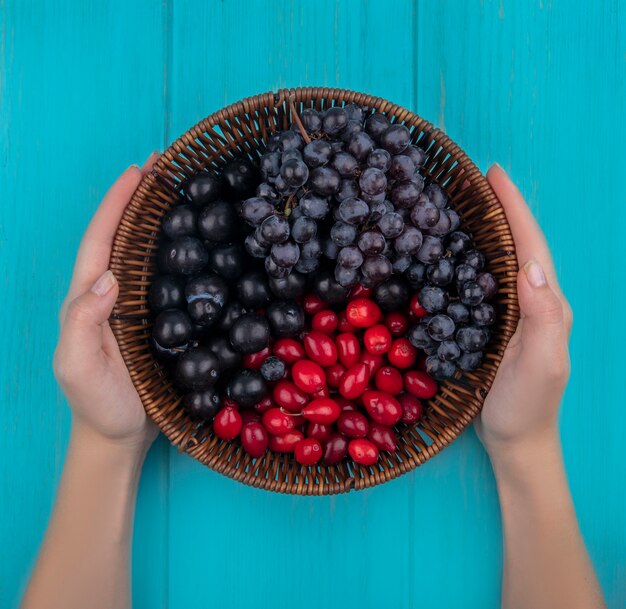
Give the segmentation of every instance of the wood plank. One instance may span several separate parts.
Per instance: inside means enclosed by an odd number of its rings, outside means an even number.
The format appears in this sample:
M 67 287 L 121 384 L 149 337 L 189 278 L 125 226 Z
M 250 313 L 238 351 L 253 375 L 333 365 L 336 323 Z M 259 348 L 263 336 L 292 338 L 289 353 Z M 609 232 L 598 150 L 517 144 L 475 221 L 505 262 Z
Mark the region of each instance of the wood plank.
M 371 491 L 334 498 L 309 498 L 281 496 L 251 489 L 217 475 L 184 456 L 172 455 L 170 514 L 170 605 L 181 606 L 198 601 L 197 581 L 206 582 L 212 601 L 229 606 L 313 607 L 329 604 L 340 606 L 387 606 L 390 599 L 399 607 L 409 606 L 411 564 L 407 560 L 407 528 L 414 498 L 408 491 L 409 478 Z M 175 137 L 207 114 L 242 97 L 281 87 L 313 84 L 344 87 L 380 94 L 409 106 L 413 105 L 412 2 L 396 2 L 392 12 L 382 3 L 338 2 L 257 2 L 229 1 L 203 4 L 181 2 L 174 5 L 171 135 Z M 389 60 L 389 49 L 398 43 L 404 62 Z
M 0 439 L 3 457 L 0 461 L 0 607 L 16 607 L 47 521 L 63 462 L 70 415 L 52 377 L 51 358 L 57 335 L 57 311 L 69 283 L 74 257 L 82 232 L 108 186 L 125 167 L 134 162 L 142 163 L 152 150 L 164 144 L 163 47 L 162 6 L 152 2 L 73 3 L 33 1 L 0 3 L 0 190 L 0 268 L 5 320 L 0 358 Z M 161 444 L 147 462 L 140 495 L 135 541 L 144 554 L 135 562 L 136 592 L 146 602 L 135 607 L 163 607 L 166 485 L 163 457 L 167 458 L 166 446 Z
M 270 90 L 306 85 L 339 86 L 385 96 L 397 103 L 411 105 L 413 100 L 413 69 L 412 48 L 413 6 L 409 0 L 394 3 L 394 11 L 389 11 L 383 4 L 353 0 L 334 2 L 330 0 L 313 3 L 291 0 L 230 0 L 198 4 L 184 0 L 174 3 L 171 80 L 172 111 L 168 126 L 173 139 L 210 113 L 241 98 Z M 397 51 L 404 61 L 391 60 L 387 53 L 394 41 L 401 43 Z
M 622 324 L 603 320 L 610 311 L 620 310 L 624 295 L 620 267 L 626 185 L 623 179 L 625 124 L 623 109 L 626 101 L 626 2 L 615 0 L 590 5 L 580 2 L 545 2 L 519 3 L 490 0 L 479 3 L 419 2 L 418 97 L 420 111 L 440 124 L 485 169 L 496 160 L 508 170 L 529 201 L 549 239 L 563 288 L 573 307 L 576 319 L 571 345 L 573 372 L 563 405 L 561 426 L 566 462 L 581 526 L 611 607 L 623 606 L 626 601 L 626 469 L 620 451 L 622 432 L 624 381 L 616 366 L 626 332 Z M 496 586 L 499 573 L 487 569 L 478 579 L 466 573 L 463 581 L 469 598 L 485 585 Z M 484 473 L 464 465 L 474 485 Z M 491 527 L 487 534 L 489 556 L 497 549 Z M 483 607 L 498 606 L 495 598 Z M 474 444 L 471 455 L 481 450 Z

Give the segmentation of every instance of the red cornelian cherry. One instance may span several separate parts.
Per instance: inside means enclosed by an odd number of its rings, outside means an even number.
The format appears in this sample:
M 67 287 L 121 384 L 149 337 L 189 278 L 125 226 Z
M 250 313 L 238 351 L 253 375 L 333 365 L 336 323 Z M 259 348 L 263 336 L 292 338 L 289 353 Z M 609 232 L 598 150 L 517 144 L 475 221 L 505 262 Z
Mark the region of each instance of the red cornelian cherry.
M 333 334 L 337 328 L 339 321 L 338 315 L 333 310 L 323 310 L 316 313 L 311 320 L 311 326 L 312 330 L 321 332 L 325 334 Z
M 302 305 L 304 309 L 307 314 L 312 315 L 328 307 L 328 303 L 322 299 L 314 293 L 310 293 L 305 296 L 303 300 Z
M 282 435 L 270 435 L 268 446 L 271 451 L 275 452 L 284 453 L 293 452 L 296 444 L 304 438 L 303 433 L 297 430 L 294 430 Z
M 405 338 L 397 338 L 392 344 L 390 349 L 387 354 L 387 357 L 390 363 L 397 368 L 406 369 L 414 365 L 417 357 L 417 349 Z
M 396 435 L 391 427 L 373 421 L 370 425 L 369 431 L 367 437 L 378 449 L 392 452 L 396 450 Z
M 282 380 L 277 382 L 273 390 L 273 394 L 274 402 L 279 406 L 291 412 L 299 412 L 309 400 L 309 396 L 295 385 L 294 383 L 286 380 Z
M 328 386 L 334 389 L 338 388 L 340 380 L 346 370 L 344 366 L 340 363 L 336 363 L 325 369 L 327 382 Z
M 409 324 L 408 320 L 405 315 L 401 313 L 396 311 L 392 311 L 386 315 L 385 320 L 385 324 L 389 329 L 393 336 L 402 336 L 408 330 Z
M 291 372 L 292 379 L 294 383 L 298 388 L 307 393 L 315 393 L 324 387 L 326 383 L 326 376 L 321 366 L 314 362 L 307 360 L 300 360 L 293 365 Z
M 290 338 L 281 338 L 274 343 L 272 351 L 274 355 L 278 357 L 287 364 L 290 365 L 306 357 L 306 353 L 302 344 L 294 339 Z
M 374 290 L 359 283 L 351 289 L 349 296 L 349 300 L 353 300 L 357 298 L 369 298 Z
M 240 414 L 236 409 L 229 407 L 224 407 L 216 414 L 213 423 L 214 430 L 217 437 L 223 440 L 232 440 L 240 435 L 242 427 L 242 419 Z
M 279 408 L 272 408 L 263 414 L 262 419 L 263 425 L 270 434 L 277 435 L 282 435 L 293 430 L 295 426 L 294 417 L 284 412 Z
M 295 445 L 294 454 L 296 461 L 302 465 L 314 465 L 321 459 L 323 454 L 321 445 L 319 441 L 313 438 L 304 438 Z
M 257 421 L 252 421 L 245 424 L 242 429 L 241 436 L 241 442 L 244 449 L 252 458 L 260 458 L 266 451 L 268 447 L 269 439 L 267 431 L 261 423 Z
M 395 395 L 403 391 L 403 379 L 401 373 L 395 368 L 391 366 L 383 366 L 375 373 L 375 384 L 378 390 L 386 392 Z
M 364 298 L 358 298 L 349 302 L 346 309 L 346 317 L 349 323 L 358 328 L 365 328 L 370 327 L 376 324 L 380 321 L 382 315 L 379 307 L 374 301 Z
M 254 353 L 243 355 L 242 360 L 242 367 L 252 369 L 259 369 L 264 361 L 271 355 L 271 351 L 269 347 L 267 347 L 262 350 Z
M 418 422 L 421 418 L 423 414 L 423 404 L 415 396 L 407 393 L 403 393 L 397 398 L 401 405 L 403 410 L 403 413 L 400 422 L 407 424 L 413 424 Z
M 348 369 L 358 363 L 361 352 L 360 344 L 356 336 L 350 333 L 342 333 L 335 338 L 335 342 L 337 349 L 339 361 Z
M 343 411 L 337 422 L 337 430 L 349 438 L 362 438 L 366 436 L 369 430 L 369 423 L 367 417 L 362 413 L 355 411 Z
M 265 412 L 276 405 L 268 395 L 259 402 L 253 406 L 253 411 L 261 415 Z
M 333 435 L 333 426 L 320 423 L 316 423 L 311 421 L 307 425 L 305 431 L 305 436 L 317 439 L 319 442 L 324 443 L 328 441 Z
M 386 353 L 390 348 L 392 343 L 392 339 L 390 331 L 385 325 L 379 324 L 371 327 L 366 330 L 363 339 L 364 346 L 369 353 L 380 354 Z
M 333 465 L 342 461 L 347 453 L 348 441 L 343 435 L 336 433 L 329 438 L 324 445 L 323 454 L 323 462 L 328 465 Z
M 328 398 L 318 398 L 313 400 L 304 407 L 301 414 L 306 420 L 324 424 L 332 424 L 338 419 L 341 413 L 341 408 L 334 399 Z
M 345 311 L 339 314 L 338 331 L 344 333 L 354 333 L 359 329 L 354 326 L 347 320 Z
M 222 407 L 228 407 L 232 408 L 236 410 L 239 410 L 239 405 L 234 401 L 226 397 L 222 400 Z
M 304 337 L 304 347 L 307 354 L 310 359 L 324 367 L 329 366 L 336 363 L 338 355 L 337 348 L 333 340 L 326 335 L 320 332 L 313 331 L 308 333 Z
M 363 404 L 369 415 L 373 420 L 384 425 L 395 425 L 400 419 L 402 415 L 402 408 L 398 400 L 388 393 L 372 390 L 368 390 L 363 393 L 362 400 Z
M 370 378 L 370 370 L 366 363 L 358 363 L 348 369 L 342 377 L 339 384 L 339 391 L 342 396 L 347 399 L 355 399 L 361 395 L 368 385 Z
M 427 399 L 431 398 L 436 394 L 438 387 L 436 381 L 425 372 L 418 370 L 412 370 L 414 371 L 409 371 L 404 374 L 404 387 L 407 392 L 421 399 Z
M 351 458 L 357 463 L 366 466 L 374 465 L 378 460 L 379 454 L 377 447 L 370 441 L 366 439 L 354 439 L 348 445 L 348 451 Z
M 242 425 L 245 427 L 246 424 L 250 422 L 259 422 L 262 417 L 253 410 L 245 410 L 240 412 L 240 414 L 242 421 Z
M 370 378 L 373 377 L 383 364 L 383 357 L 382 355 L 370 353 L 366 351 L 362 355 L 359 362 L 366 364 L 370 370 Z
M 409 307 L 411 315 L 417 318 L 421 318 L 427 316 L 428 312 L 422 306 L 419 302 L 417 293 L 416 295 L 415 293 L 411 299 Z

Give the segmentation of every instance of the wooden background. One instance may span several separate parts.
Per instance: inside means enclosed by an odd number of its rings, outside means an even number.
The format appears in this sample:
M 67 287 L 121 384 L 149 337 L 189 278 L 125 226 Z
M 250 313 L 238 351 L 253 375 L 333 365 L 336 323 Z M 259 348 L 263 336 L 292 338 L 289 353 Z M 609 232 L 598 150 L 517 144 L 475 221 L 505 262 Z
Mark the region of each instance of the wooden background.
M 496 160 L 509 170 L 529 200 L 549 238 L 561 279 L 576 315 L 572 344 L 573 374 L 562 411 L 562 433 L 567 466 L 581 526 L 611 608 L 626 607 L 626 499 L 624 333 L 626 185 L 626 0 L 342 1 L 147 0 L 121 1 L 0 0 L 0 531 L 0 608 L 16 606 L 48 517 L 62 466 L 69 425 L 68 410 L 51 374 L 51 356 L 57 335 L 57 310 L 66 289 L 80 236 L 109 183 L 130 163 L 142 161 L 207 114 L 242 97 L 278 87 L 316 84 L 351 88 L 387 97 L 420 113 L 448 132 L 484 170 Z M 495 609 L 499 604 L 502 548 L 499 511 L 490 464 L 471 430 L 415 473 L 369 491 L 331 498 L 292 498 L 249 489 L 206 470 L 159 440 L 148 458 L 141 483 L 133 560 L 136 609 L 199 607 L 441 607 Z

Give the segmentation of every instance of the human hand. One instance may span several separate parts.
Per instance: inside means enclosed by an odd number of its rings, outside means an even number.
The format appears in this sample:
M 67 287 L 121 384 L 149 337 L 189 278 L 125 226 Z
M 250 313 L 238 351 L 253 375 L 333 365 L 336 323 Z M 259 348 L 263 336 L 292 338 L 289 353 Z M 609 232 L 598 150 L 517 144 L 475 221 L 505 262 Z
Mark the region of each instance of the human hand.
M 129 447 L 133 451 L 146 451 L 158 433 L 156 426 L 149 420 L 133 384 L 108 321 L 119 292 L 117 281 L 108 267 L 115 232 L 124 211 L 133 193 L 144 175 L 158 158 L 158 154 L 152 153 L 141 170 L 132 165 L 118 178 L 105 196 L 83 237 L 76 261 L 70 288 L 60 313 L 61 332 L 54 358 L 55 375 L 72 408 L 74 426 L 89 431 L 91 436 L 119 446 Z
M 550 253 L 543 234 L 519 191 L 501 167 L 495 164 L 487 173 L 487 178 L 504 208 L 514 238 L 520 269 L 518 277 L 518 295 L 521 312 L 520 322 L 506 349 L 492 387 L 486 399 L 480 416 L 476 422 L 476 431 L 492 460 L 505 452 L 528 449 L 547 440 L 552 443 L 557 436 L 558 407 L 570 373 L 568 342 L 572 324 L 572 312 L 559 287 Z

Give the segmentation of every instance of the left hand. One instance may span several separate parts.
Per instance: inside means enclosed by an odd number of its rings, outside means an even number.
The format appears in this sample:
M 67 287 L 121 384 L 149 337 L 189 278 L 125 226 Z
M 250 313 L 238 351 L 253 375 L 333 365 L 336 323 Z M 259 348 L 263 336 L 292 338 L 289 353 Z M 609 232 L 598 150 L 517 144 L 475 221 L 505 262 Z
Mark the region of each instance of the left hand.
M 81 242 L 69 291 L 60 314 L 61 332 L 54 358 L 55 375 L 72 408 L 74 425 L 85 428 L 106 442 L 144 452 L 158 435 L 158 429 L 148 418 L 133 384 L 108 321 L 119 292 L 117 281 L 108 267 L 114 236 L 123 213 L 133 193 L 144 175 L 158 158 L 158 154 L 153 153 L 142 168 L 133 165 L 122 174 L 107 193 L 91 222 Z

